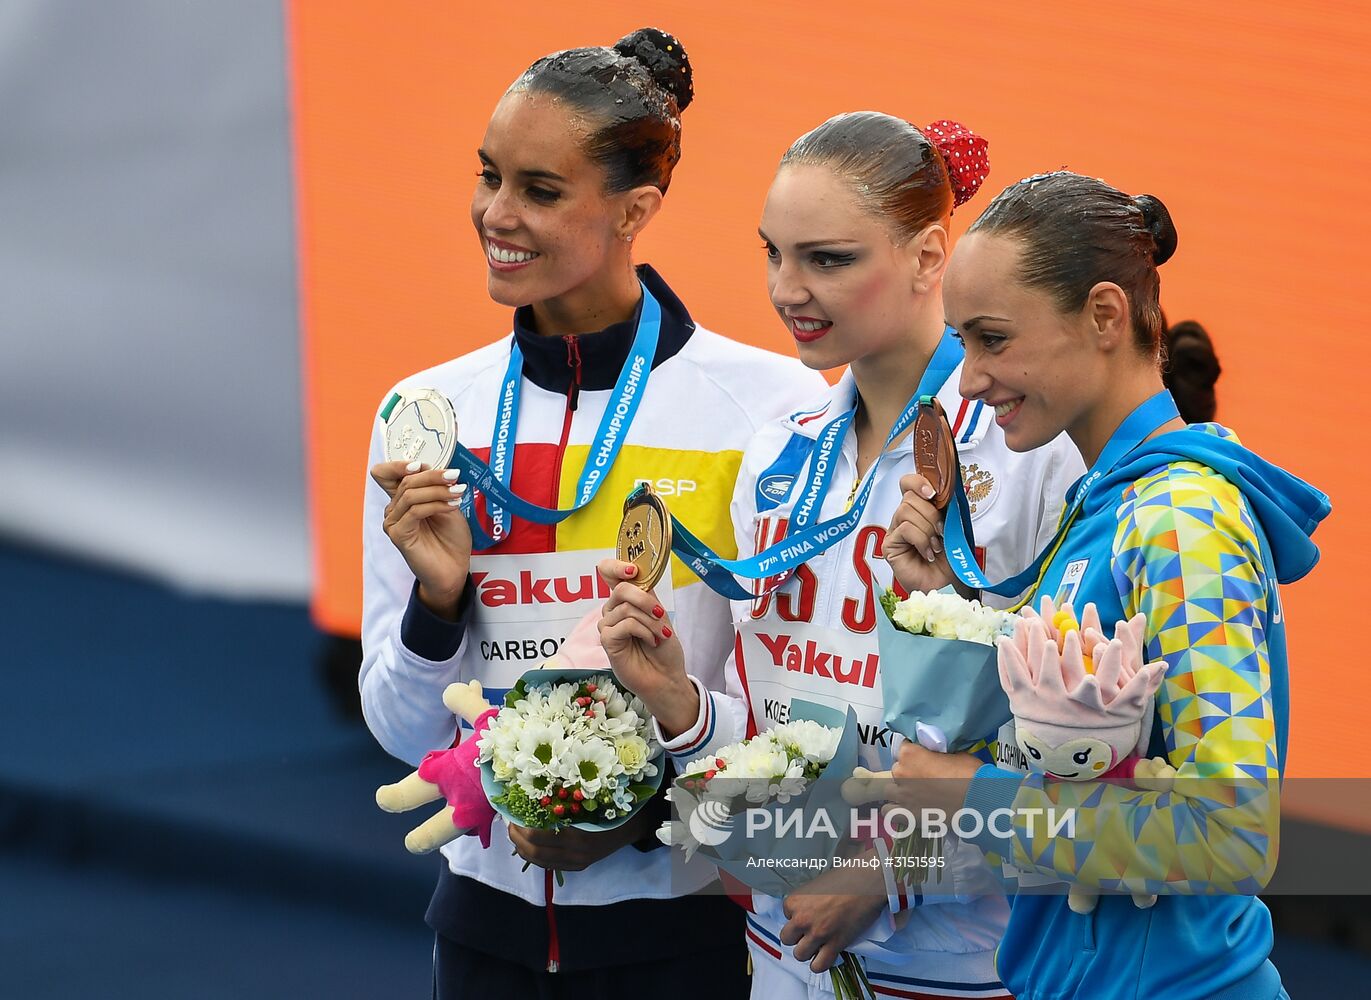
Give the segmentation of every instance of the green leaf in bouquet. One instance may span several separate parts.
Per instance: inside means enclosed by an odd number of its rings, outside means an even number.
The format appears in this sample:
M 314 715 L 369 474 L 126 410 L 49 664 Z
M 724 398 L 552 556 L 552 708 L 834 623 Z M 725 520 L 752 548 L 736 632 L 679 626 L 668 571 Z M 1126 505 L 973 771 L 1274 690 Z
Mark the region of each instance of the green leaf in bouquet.
M 656 788 L 652 785 L 639 783 L 641 784 L 630 784 L 629 791 L 634 797 L 635 803 L 643 801 L 652 797 L 656 793 Z
M 899 602 L 899 598 L 893 589 L 887 588 L 881 596 L 880 601 L 881 605 L 889 619 L 894 622 L 895 609 Z
M 520 678 L 512 688 L 506 693 L 504 701 L 504 707 L 508 708 L 512 708 L 521 700 L 527 698 L 527 684 L 524 678 Z

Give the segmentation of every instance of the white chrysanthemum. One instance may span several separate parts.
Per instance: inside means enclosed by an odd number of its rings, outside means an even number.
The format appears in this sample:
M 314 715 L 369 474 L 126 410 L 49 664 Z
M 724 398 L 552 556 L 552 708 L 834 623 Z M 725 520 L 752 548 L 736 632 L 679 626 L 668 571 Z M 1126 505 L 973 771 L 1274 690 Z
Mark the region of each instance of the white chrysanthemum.
M 948 639 L 957 639 L 958 622 L 955 617 L 946 613 L 939 608 L 931 614 L 925 624 L 926 631 L 935 638 Z
M 909 599 L 896 605 L 892 618 L 895 624 L 906 631 L 916 634 L 923 632 L 925 620 L 925 612 L 922 600 L 915 600 L 916 596 L 922 598 L 922 594 L 915 594 Z
M 688 863 L 700 846 L 699 842 L 691 835 L 688 824 L 679 820 L 670 820 L 662 824 L 656 831 L 656 836 L 665 846 L 681 848 Z
M 570 684 L 557 684 L 549 691 L 544 701 L 544 705 L 549 717 L 570 718 L 574 713 L 573 700 L 575 696 L 575 687 Z
M 773 780 L 785 775 L 789 770 L 790 759 L 784 750 L 769 740 L 755 739 L 743 746 L 736 764 L 730 767 L 729 777 L 739 777 L 747 783 L 744 794 L 748 801 L 764 803 L 770 796 L 770 790 Z
M 779 803 L 786 804 L 791 798 L 802 794 L 806 787 L 806 783 L 803 773 L 803 762 L 799 760 L 792 760 L 785 775 L 778 780 L 773 780 L 768 787 L 768 795 Z
M 568 753 L 571 743 L 560 723 L 531 720 L 526 722 L 518 736 L 513 755 L 513 765 L 518 773 L 539 776 L 551 773 L 554 763 Z
M 915 593 L 897 603 L 892 614 L 892 621 L 899 627 L 909 632 L 941 638 L 992 644 L 997 636 L 1011 632 L 1013 615 L 984 606 L 978 601 L 964 599 L 954 593 L 935 592 L 927 593 Z
M 579 786 L 587 796 L 596 796 L 606 784 L 623 771 L 612 745 L 602 739 L 571 743 L 565 754 L 559 757 L 556 770 L 563 783 L 569 786 Z
M 771 732 L 773 740 L 793 755 L 813 763 L 827 764 L 836 752 L 842 733 L 842 729 L 826 726 L 812 720 L 800 720 L 775 727 Z

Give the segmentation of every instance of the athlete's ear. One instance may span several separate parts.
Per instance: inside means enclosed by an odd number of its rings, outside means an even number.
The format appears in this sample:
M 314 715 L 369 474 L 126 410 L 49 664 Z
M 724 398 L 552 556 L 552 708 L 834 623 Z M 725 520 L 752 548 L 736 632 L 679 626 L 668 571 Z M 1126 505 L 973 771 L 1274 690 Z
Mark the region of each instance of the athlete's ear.
M 911 238 L 903 248 L 910 266 L 913 289 L 916 293 L 923 294 L 938 287 L 945 271 L 950 253 L 949 236 L 941 223 L 928 226 Z
M 1106 281 L 1097 283 L 1089 292 L 1082 313 L 1088 328 L 1094 335 L 1101 350 L 1111 352 L 1123 346 L 1131 346 L 1130 311 L 1127 295 L 1118 284 Z
M 660 209 L 662 202 L 662 191 L 654 185 L 644 185 L 630 190 L 619 196 L 621 200 L 621 216 L 618 226 L 618 235 L 629 242 L 647 225 Z

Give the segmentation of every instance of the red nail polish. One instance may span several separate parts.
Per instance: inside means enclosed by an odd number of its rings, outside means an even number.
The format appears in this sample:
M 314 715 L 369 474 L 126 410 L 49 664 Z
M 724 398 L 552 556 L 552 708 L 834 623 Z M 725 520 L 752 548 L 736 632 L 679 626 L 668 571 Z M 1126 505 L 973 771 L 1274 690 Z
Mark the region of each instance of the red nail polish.
M 635 564 L 628 564 L 624 570 L 624 575 L 630 578 L 636 575 L 637 571 L 637 568 Z
M 664 608 L 660 605 L 655 605 L 652 610 L 652 614 L 657 618 L 663 618 L 665 614 Z
M 662 630 L 662 634 L 663 638 L 669 638 L 673 635 L 671 628 L 668 626 L 664 626 Z

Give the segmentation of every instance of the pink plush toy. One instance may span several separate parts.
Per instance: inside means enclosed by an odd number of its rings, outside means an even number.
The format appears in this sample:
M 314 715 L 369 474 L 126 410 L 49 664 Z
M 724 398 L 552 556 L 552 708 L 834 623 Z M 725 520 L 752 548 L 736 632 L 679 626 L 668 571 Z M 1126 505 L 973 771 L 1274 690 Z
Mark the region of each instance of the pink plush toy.
M 443 693 L 444 705 L 473 726 L 473 732 L 452 749 L 430 751 L 414 773 L 394 784 L 383 786 L 376 793 L 377 804 L 388 812 L 403 812 L 443 798 L 449 805 L 409 833 L 405 841 L 406 848 L 414 854 L 428 853 L 460 836 L 475 833 L 484 848 L 489 848 L 493 820 L 496 815 L 483 790 L 479 766 L 476 762 L 479 738 L 499 711 L 485 699 L 479 681 L 451 684 Z M 597 609 L 578 622 L 557 652 L 539 667 L 544 670 L 609 669 L 608 659 L 600 643 L 597 627 L 602 613 Z
M 1087 604 L 1079 628 L 1069 603 L 1059 610 L 1045 597 L 1040 614 L 1025 608 L 1012 636 L 998 640 L 998 670 L 1014 716 L 1016 740 L 1030 768 L 1057 780 L 1082 781 L 1100 778 L 1123 778 L 1149 788 L 1167 787 L 1175 771 L 1161 758 L 1149 760 L 1142 757 L 1150 740 L 1155 695 L 1167 669 L 1164 661 L 1143 665 L 1145 616 L 1117 623 L 1113 639 L 1105 640 L 1095 605 Z M 1088 889 L 1072 885 L 1068 902 L 1075 912 L 1089 912 L 1095 906 L 1095 894 Z M 1136 905 L 1150 906 L 1156 897 L 1134 894 Z

